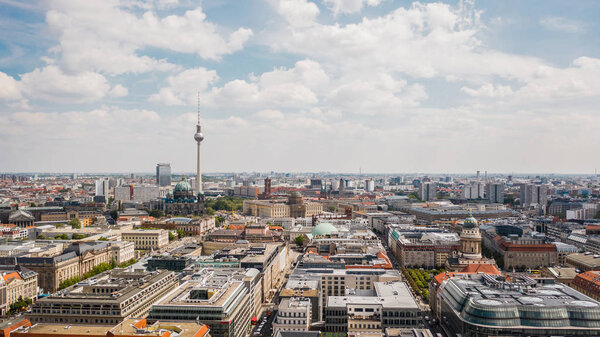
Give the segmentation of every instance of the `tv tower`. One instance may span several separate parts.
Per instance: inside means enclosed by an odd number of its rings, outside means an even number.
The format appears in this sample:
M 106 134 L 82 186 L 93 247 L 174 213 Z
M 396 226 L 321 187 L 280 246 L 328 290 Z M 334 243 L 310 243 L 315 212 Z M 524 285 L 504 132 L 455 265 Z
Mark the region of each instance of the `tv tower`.
M 196 180 L 197 188 L 196 187 L 197 193 L 202 193 L 202 188 L 201 165 L 201 142 L 203 141 L 204 137 L 201 131 L 200 118 L 200 92 L 198 92 L 198 104 L 197 119 L 196 132 L 194 138 L 197 143 L 197 176 Z

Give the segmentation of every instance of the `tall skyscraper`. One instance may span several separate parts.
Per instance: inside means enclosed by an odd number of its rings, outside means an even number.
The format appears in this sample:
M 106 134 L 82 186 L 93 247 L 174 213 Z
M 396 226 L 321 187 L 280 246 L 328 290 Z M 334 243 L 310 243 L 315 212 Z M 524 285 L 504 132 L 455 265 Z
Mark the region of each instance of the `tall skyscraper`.
M 156 165 L 156 181 L 158 186 L 170 186 L 171 184 L 171 169 L 170 164 L 166 163 L 160 163 Z
M 201 193 L 202 191 L 201 163 L 201 142 L 203 141 L 204 137 L 201 131 L 200 118 L 200 93 L 198 93 L 198 108 L 197 119 L 196 132 L 194 138 L 197 143 L 197 172 L 196 187 L 197 193 Z
M 375 185 L 373 180 L 369 179 L 368 178 L 365 182 L 365 186 L 364 190 L 368 192 L 373 192 L 375 189 Z
M 264 194 L 266 195 L 270 195 L 271 193 L 271 179 L 269 178 L 265 178 L 264 183 Z
M 463 198 L 466 199 L 480 199 L 484 198 L 484 184 L 480 182 L 476 181 L 477 182 L 472 182 L 464 187 L 463 190 Z
M 486 189 L 487 199 L 488 199 L 490 203 L 503 203 L 504 201 L 504 184 L 502 183 L 490 183 L 486 185 Z
M 109 190 L 109 181 L 106 177 L 101 179 L 95 181 L 95 195 L 98 196 L 108 196 Z
M 436 199 L 436 195 L 437 191 L 435 182 L 422 182 L 419 187 L 418 194 L 421 200 L 426 201 L 431 201 Z
M 533 205 L 538 205 L 541 209 L 545 210 L 547 203 L 547 187 L 544 185 L 526 184 L 522 184 L 520 191 L 520 201 L 521 205 L 525 207 L 529 207 Z

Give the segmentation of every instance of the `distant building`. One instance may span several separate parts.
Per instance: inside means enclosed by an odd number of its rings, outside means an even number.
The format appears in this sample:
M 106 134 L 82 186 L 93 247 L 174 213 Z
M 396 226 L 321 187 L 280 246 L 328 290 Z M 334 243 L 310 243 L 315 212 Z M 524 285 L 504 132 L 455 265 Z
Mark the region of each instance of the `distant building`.
M 431 201 L 436 199 L 436 195 L 437 191 L 435 182 L 424 182 L 419 185 L 418 194 L 420 199 L 424 201 Z
M 95 195 L 98 196 L 105 196 L 105 197 L 109 195 L 109 179 L 105 178 L 94 181 L 96 182 L 95 183 Z
M 464 186 L 463 191 L 463 198 L 466 199 L 483 199 L 484 197 L 484 188 L 485 184 L 480 182 L 473 182 L 469 184 Z
M 277 200 L 245 200 L 243 203 L 243 214 L 257 216 L 263 218 L 302 218 L 309 217 L 323 213 L 323 204 L 316 202 L 305 202 L 302 196 L 297 192 L 293 192 L 288 198 L 287 202 L 281 199 Z
M 167 195 L 167 197 L 156 201 L 154 207 L 163 210 L 166 214 L 185 215 L 200 215 L 204 213 L 204 194 L 202 191 L 195 195 L 192 187 L 182 176 L 182 180 L 176 184 L 172 194 Z
M 171 184 L 171 168 L 170 164 L 166 163 L 159 163 L 156 167 L 156 179 L 157 185 L 162 187 L 165 186 L 170 186 Z
M 168 236 L 168 231 L 164 230 L 135 230 L 131 231 L 125 231 L 121 233 L 122 241 L 129 241 L 135 243 L 135 249 L 140 250 L 157 250 L 164 247 L 168 245 L 169 241 Z
M 158 186 L 150 185 L 126 185 L 115 187 L 115 200 L 120 201 L 126 201 L 147 202 L 155 200 L 160 197 L 160 191 Z
M 545 210 L 547 203 L 547 187 L 544 185 L 527 184 L 523 184 L 520 188 L 520 201 L 521 205 L 528 208 L 532 206 L 536 206 L 541 208 Z
M 490 203 L 504 203 L 504 184 L 502 183 L 490 183 L 486 185 L 486 191 L 487 199 L 488 199 Z
M 29 212 L 28 211 L 19 209 L 9 214 L 8 221 L 9 224 L 13 224 L 19 227 L 24 228 L 31 226 L 35 225 L 34 224 L 35 219 L 33 215 Z
M 375 184 L 373 180 L 369 179 L 368 178 L 365 182 L 365 188 L 364 188 L 366 192 L 374 192 L 375 190 Z

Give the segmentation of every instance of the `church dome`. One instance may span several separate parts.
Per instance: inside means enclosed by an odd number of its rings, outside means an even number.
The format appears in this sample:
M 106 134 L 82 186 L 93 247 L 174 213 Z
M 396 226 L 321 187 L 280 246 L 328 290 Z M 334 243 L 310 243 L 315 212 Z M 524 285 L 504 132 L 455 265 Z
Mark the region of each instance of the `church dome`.
M 478 227 L 478 223 L 477 220 L 473 217 L 471 213 L 470 212 L 469 217 L 468 217 L 464 220 L 463 227 L 464 228 L 473 228 Z
M 330 234 L 334 233 L 338 232 L 338 229 L 330 223 L 324 222 L 323 222 L 315 226 L 311 232 L 312 235 L 315 236 L 332 235 Z
M 193 190 L 191 186 L 187 181 L 183 180 L 179 182 L 175 185 L 174 192 L 185 192 Z

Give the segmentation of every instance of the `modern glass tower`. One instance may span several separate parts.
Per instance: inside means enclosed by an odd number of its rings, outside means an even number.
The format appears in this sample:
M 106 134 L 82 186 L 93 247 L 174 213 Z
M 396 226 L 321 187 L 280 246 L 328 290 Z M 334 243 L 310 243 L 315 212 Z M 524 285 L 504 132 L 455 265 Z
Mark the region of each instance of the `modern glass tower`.
M 166 163 L 159 163 L 156 167 L 156 177 L 157 185 L 160 186 L 170 186 L 171 184 L 171 169 L 170 164 Z

